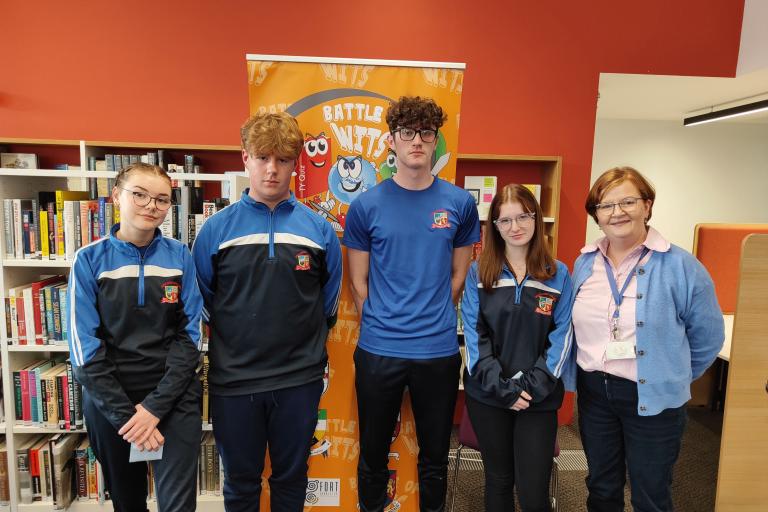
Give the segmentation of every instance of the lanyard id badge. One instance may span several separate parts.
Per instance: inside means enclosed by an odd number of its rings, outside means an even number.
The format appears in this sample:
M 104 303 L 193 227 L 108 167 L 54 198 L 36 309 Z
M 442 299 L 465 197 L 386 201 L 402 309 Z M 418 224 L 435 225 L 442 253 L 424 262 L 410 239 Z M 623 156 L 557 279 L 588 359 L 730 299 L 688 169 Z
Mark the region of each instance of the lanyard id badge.
M 636 356 L 636 336 L 631 336 L 626 339 L 621 339 L 619 328 L 620 309 L 626 290 L 630 283 L 631 279 L 640 263 L 650 250 L 646 246 L 642 252 L 638 261 L 629 273 L 620 291 L 619 290 L 608 260 L 604 254 L 603 256 L 607 277 L 615 303 L 615 309 L 612 315 L 611 322 L 611 339 L 607 345 L 605 354 L 606 360 L 629 359 L 634 359 Z

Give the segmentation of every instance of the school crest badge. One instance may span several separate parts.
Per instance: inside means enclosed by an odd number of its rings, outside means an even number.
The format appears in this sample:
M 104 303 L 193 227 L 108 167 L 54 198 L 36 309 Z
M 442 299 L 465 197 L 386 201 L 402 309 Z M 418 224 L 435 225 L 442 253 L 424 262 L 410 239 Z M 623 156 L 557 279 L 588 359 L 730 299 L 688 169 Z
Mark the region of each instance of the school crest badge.
M 537 305 L 535 312 L 544 315 L 551 316 L 554 305 L 557 299 L 553 296 L 549 294 L 538 294 L 535 296 Z
M 164 294 L 161 303 L 171 303 L 173 304 L 178 303 L 179 298 L 180 284 L 176 282 L 172 281 L 167 281 L 162 284 Z
M 433 212 L 433 221 L 432 228 L 439 229 L 443 229 L 450 228 L 448 213 L 446 210 L 437 210 Z
M 297 264 L 294 269 L 304 271 L 310 270 L 310 257 L 308 253 L 303 251 L 296 254 Z

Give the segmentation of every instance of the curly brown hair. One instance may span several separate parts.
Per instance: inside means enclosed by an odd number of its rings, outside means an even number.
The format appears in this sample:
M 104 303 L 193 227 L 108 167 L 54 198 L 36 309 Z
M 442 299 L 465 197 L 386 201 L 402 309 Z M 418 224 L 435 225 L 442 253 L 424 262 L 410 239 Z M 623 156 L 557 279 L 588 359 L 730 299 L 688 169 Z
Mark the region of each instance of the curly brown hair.
M 432 98 L 412 97 L 403 96 L 396 102 L 391 103 L 386 115 L 386 121 L 391 133 L 399 127 L 418 128 L 431 128 L 438 129 L 447 121 L 447 116 L 439 105 Z

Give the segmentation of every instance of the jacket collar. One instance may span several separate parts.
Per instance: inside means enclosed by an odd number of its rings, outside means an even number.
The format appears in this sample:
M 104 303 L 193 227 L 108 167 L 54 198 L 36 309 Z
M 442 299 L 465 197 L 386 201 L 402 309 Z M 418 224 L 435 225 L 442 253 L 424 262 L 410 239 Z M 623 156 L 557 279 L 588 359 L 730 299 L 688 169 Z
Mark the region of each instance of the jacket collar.
M 652 251 L 659 252 L 665 252 L 669 251 L 671 244 L 654 228 L 649 226 L 648 232 L 645 241 L 640 245 L 646 247 Z M 589 244 L 582 248 L 580 252 L 583 254 L 600 251 L 605 254 L 608 246 L 608 242 L 607 237 L 603 237 L 590 244 Z
M 125 254 L 136 255 L 139 249 L 132 243 L 119 239 L 116 235 L 121 223 L 117 223 L 110 229 L 109 241 L 113 246 Z M 158 239 L 163 238 L 159 228 L 155 228 L 153 237 L 145 254 L 145 257 L 150 254 Z
M 269 207 L 265 204 L 257 201 L 248 195 L 250 188 L 246 188 L 241 195 L 241 203 L 260 210 L 270 211 Z M 293 208 L 298 202 L 293 192 L 290 190 L 288 198 L 280 202 L 275 206 L 274 210 L 288 206 L 289 207 Z

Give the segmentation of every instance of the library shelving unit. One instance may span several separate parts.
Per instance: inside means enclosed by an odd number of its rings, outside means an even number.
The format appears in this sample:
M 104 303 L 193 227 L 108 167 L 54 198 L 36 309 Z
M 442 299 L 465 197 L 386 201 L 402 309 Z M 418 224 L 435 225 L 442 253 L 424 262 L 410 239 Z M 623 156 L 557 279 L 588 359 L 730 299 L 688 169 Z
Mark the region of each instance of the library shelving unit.
M 38 169 L 0 169 L 0 200 L 37 197 L 39 191 L 62 190 L 86 190 L 89 178 L 114 178 L 116 172 L 87 170 L 91 157 L 103 158 L 105 154 L 119 154 L 140 155 L 152 150 L 164 150 L 166 162 L 183 163 L 183 154 L 194 154 L 196 162 L 203 168 L 200 173 L 171 173 L 174 180 L 199 182 L 206 197 L 222 197 L 222 188 L 231 201 L 236 201 L 249 182 L 244 173 L 239 146 L 213 146 L 145 143 L 0 138 L 0 148 L 3 152 L 34 153 L 38 155 Z M 0 307 L 0 359 L 2 366 L 2 387 L 5 421 L 0 424 L 0 434 L 5 436 L 8 454 L 10 505 L 0 507 L 0 511 L 54 511 L 53 501 L 37 501 L 30 504 L 20 504 L 16 455 L 16 447 L 23 436 L 63 432 L 85 432 L 25 425 L 16 422 L 14 405 L 13 372 L 36 360 L 68 352 L 67 345 L 9 345 L 6 330 L 5 307 Z M 10 259 L 6 257 L 4 230 L 0 230 L 0 290 L 5 298 L 9 289 L 38 280 L 43 276 L 69 273 L 72 262 L 64 259 Z M 111 502 L 100 504 L 94 500 L 80 501 L 74 500 L 68 510 L 75 512 L 87 510 L 112 511 Z M 219 496 L 199 496 L 197 509 L 203 512 L 223 509 L 223 499 Z M 149 502 L 150 510 L 156 510 L 156 503 Z M 4 212 L 0 208 L 0 226 Z M 205 424 L 203 429 L 210 430 L 210 425 Z
M 562 172 L 562 156 L 541 156 L 459 153 L 457 161 L 456 185 L 463 188 L 465 176 L 497 176 L 497 190 L 510 183 L 541 184 L 541 196 L 540 201 L 544 216 L 544 223 L 547 237 L 555 257 L 557 252 L 561 176 Z

